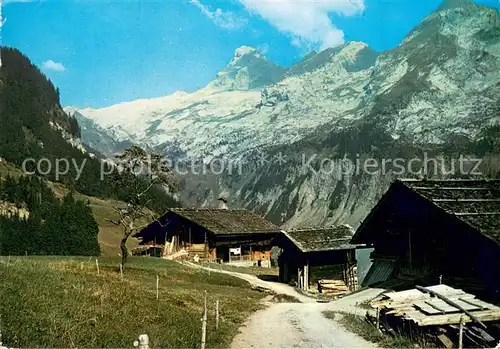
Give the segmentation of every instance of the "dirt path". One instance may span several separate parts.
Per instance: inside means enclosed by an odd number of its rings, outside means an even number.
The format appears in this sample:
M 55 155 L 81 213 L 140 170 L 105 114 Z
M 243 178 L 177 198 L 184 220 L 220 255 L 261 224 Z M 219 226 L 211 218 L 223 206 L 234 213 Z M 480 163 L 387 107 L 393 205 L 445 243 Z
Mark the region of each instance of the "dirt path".
M 272 303 L 269 296 L 265 300 L 266 308 L 255 313 L 249 318 L 231 344 L 231 349 L 253 348 L 258 349 L 283 348 L 376 348 L 375 344 L 371 343 L 348 331 L 337 322 L 324 317 L 323 311 L 328 310 L 354 312 L 362 312 L 356 305 L 374 297 L 382 291 L 378 289 L 365 290 L 340 300 L 328 303 L 317 303 L 315 299 L 300 294 L 294 288 L 284 284 L 274 282 L 264 281 L 253 275 L 209 268 L 190 263 L 194 267 L 230 275 L 246 280 L 252 285 L 265 288 L 280 294 L 284 294 L 296 297 L 303 303 Z
M 326 304 L 325 305 L 326 310 L 333 311 L 344 312 L 353 314 L 358 315 L 366 313 L 367 309 L 364 309 L 359 306 L 360 304 L 373 299 L 385 290 L 384 289 L 378 288 L 370 288 L 368 289 L 362 290 L 340 299 Z M 370 312 L 375 313 L 375 309 L 369 309 Z
M 253 314 L 234 339 L 231 345 L 231 349 L 254 348 L 349 348 L 374 348 L 375 345 L 348 331 L 335 321 L 325 318 L 322 313 L 325 309 L 325 304 L 317 303 L 275 303 L 264 309 Z
M 233 276 L 244 280 L 250 283 L 252 286 L 259 287 L 272 291 L 278 294 L 283 294 L 295 297 L 303 303 L 316 303 L 316 300 L 314 298 L 308 297 L 298 292 L 292 287 L 288 285 L 282 283 L 267 281 L 261 279 L 254 275 L 230 271 L 218 269 L 214 269 L 197 264 L 189 262 L 184 263 L 188 265 L 196 268 L 200 268 L 212 272 L 221 273 Z

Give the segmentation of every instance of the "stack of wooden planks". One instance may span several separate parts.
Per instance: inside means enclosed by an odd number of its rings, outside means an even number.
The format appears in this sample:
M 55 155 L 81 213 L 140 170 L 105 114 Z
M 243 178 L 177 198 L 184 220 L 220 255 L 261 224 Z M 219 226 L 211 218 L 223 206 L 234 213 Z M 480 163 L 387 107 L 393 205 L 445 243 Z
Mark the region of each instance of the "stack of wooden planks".
M 453 329 L 461 327 L 465 327 L 464 333 L 469 334 L 471 338 L 476 337 L 477 342 L 483 340 L 482 344 L 491 342 L 495 339 L 486 332 L 487 327 L 484 322 L 491 322 L 500 321 L 500 307 L 487 303 L 464 291 L 443 284 L 424 288 L 417 286 L 417 288 L 399 292 L 393 292 L 385 293 L 377 299 L 371 302 L 372 307 L 376 308 L 380 318 L 377 322 L 392 326 L 399 324 L 393 320 L 399 318 L 401 323 L 409 323 L 421 329 L 429 327 Z M 471 324 L 467 329 L 466 324 Z
M 343 280 L 335 280 L 323 279 L 318 281 L 318 289 L 320 293 L 332 295 L 340 295 L 349 292 L 349 288 Z
M 414 289 L 398 292 L 384 293 L 383 299 L 371 302 L 373 307 L 385 310 L 384 314 L 403 317 L 404 319 L 413 321 L 420 326 L 455 324 L 459 324 L 461 316 L 464 316 L 464 322 L 471 322 L 472 320 L 469 316 L 465 315 L 460 308 L 470 311 L 476 317 L 482 321 L 491 321 L 500 320 L 500 307 L 487 303 L 476 298 L 474 295 L 466 293 L 459 289 L 455 289 L 445 285 L 430 286 L 426 288 L 432 290 L 444 296 L 461 307 L 459 308 L 452 306 L 441 299 L 434 297 L 427 293 Z

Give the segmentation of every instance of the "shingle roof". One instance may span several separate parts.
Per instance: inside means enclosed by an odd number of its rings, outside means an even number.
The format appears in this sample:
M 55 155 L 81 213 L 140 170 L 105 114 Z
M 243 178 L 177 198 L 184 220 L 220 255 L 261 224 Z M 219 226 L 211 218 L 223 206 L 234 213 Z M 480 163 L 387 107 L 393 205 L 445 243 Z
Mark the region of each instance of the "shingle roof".
M 349 241 L 353 234 L 352 228 L 346 225 L 339 225 L 341 226 L 336 226 L 320 228 L 309 228 L 284 231 L 283 232 L 286 237 L 304 253 L 334 250 L 353 249 L 357 246 L 349 244 Z
M 232 235 L 250 233 L 280 233 L 281 229 L 254 212 L 242 209 L 229 209 L 197 208 L 193 209 L 183 208 L 174 208 L 169 211 L 190 221 L 216 234 Z
M 400 182 L 413 191 L 420 195 L 448 213 L 454 216 L 473 227 L 483 234 L 500 244 L 500 180 L 400 180 Z

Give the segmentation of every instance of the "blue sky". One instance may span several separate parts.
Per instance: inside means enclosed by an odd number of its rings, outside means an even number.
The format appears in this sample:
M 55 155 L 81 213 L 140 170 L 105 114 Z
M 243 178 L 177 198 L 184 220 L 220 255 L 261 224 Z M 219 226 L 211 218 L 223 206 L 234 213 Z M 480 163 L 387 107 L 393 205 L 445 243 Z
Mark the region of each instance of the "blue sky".
M 286 67 L 297 61 L 312 48 L 320 49 L 340 44 L 348 40 L 364 41 L 378 52 L 395 47 L 420 20 L 439 6 L 442 0 L 324 0 L 317 2 L 302 0 L 272 2 L 245 0 L 92 1 L 28 1 L 4 0 L 3 15 L 6 21 L 2 28 L 2 44 L 17 48 L 30 57 L 61 90 L 61 104 L 82 107 L 101 107 L 125 101 L 162 96 L 178 90 L 192 91 L 207 84 L 231 58 L 235 49 L 245 44 L 261 49 L 269 59 Z M 480 3 L 498 7 L 499 0 L 481 0 Z

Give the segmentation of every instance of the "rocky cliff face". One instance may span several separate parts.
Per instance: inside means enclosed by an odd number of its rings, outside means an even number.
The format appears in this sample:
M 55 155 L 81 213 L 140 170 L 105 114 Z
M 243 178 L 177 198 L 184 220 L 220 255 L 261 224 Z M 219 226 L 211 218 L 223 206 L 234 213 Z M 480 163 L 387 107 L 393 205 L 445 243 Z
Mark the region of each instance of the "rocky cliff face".
M 425 18 L 395 49 L 377 55 L 365 43 L 353 42 L 318 53 L 313 52 L 286 72 L 272 64 L 254 49 L 240 48 L 230 63 L 210 85 L 192 94 L 178 93 L 162 98 L 132 102 L 97 110 L 85 109 L 78 112 L 96 123 L 116 140 L 149 145 L 175 159 L 184 159 L 184 167 L 193 163 L 185 159 L 198 159 L 197 167 L 183 177 L 183 200 L 190 205 L 212 205 L 220 190 L 231 192 L 229 204 L 257 210 L 275 222 L 289 226 L 347 223 L 356 227 L 383 193 L 394 176 L 414 176 L 424 165 L 414 160 L 412 169 L 408 164 L 412 158 L 443 156 L 444 168 L 425 170 L 440 175 L 450 171 L 451 161 L 463 154 L 470 156 L 487 156 L 490 171 L 497 160 L 487 145 L 500 119 L 500 28 L 498 11 L 466 1 L 446 1 L 439 10 Z M 118 125 L 118 118 L 126 120 Z M 367 171 L 367 160 L 372 166 Z

